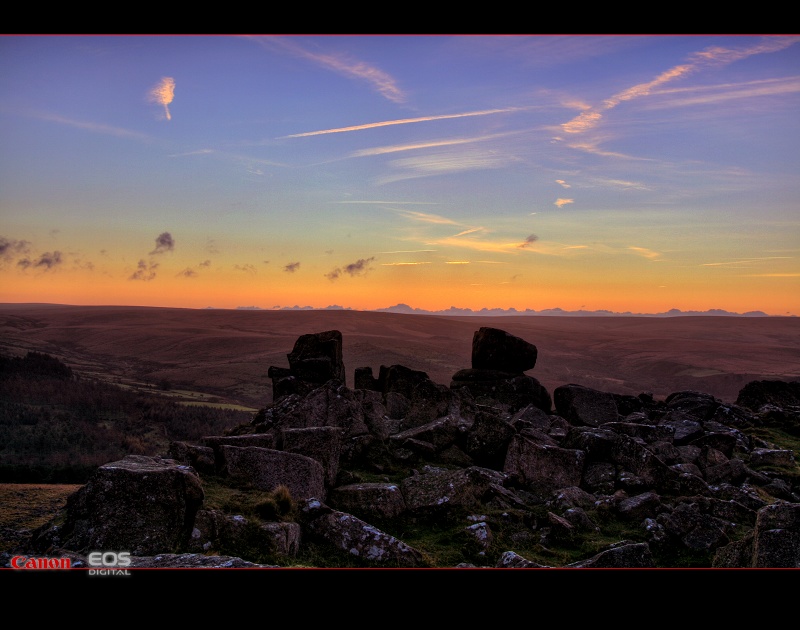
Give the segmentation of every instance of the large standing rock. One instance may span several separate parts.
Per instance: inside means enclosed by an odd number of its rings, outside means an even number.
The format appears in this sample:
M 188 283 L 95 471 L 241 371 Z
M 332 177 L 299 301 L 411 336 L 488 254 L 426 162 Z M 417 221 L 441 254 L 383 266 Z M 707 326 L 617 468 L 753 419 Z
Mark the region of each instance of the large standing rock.
M 472 369 L 478 369 L 495 370 L 516 373 L 520 373 L 534 368 L 536 363 L 538 350 L 535 345 L 499 329 L 487 327 L 482 327 L 473 334 L 472 351 Z
M 503 330 L 487 327 L 482 327 L 473 334 L 471 368 L 460 370 L 453 375 L 450 385 L 450 390 L 461 390 L 465 388 L 482 404 L 489 404 L 492 400 L 500 403 L 513 413 L 531 404 L 547 412 L 551 409 L 552 401 L 549 393 L 536 379 L 523 373 L 535 366 L 538 352 L 536 346 Z
M 269 368 L 268 375 L 273 381 L 273 401 L 293 394 L 304 395 L 331 380 L 336 380 L 346 385 L 342 346 L 342 335 L 340 331 L 331 330 L 325 332 L 301 335 L 296 341 L 292 351 L 287 356 L 289 363 L 289 369 L 273 366 Z
M 95 551 L 126 551 L 134 555 L 147 555 L 177 552 L 186 547 L 192 531 L 196 514 L 205 497 L 199 477 L 191 467 L 180 464 L 174 460 L 128 454 L 124 459 L 101 466 L 87 483 L 67 500 L 65 525 L 45 528 L 34 534 L 32 545 L 43 552 L 51 545 L 84 553 Z
M 342 335 L 340 331 L 331 330 L 325 332 L 302 335 L 296 341 L 292 351 L 287 355 L 292 373 L 299 379 L 316 383 L 323 384 L 329 380 L 336 379 L 346 384 L 342 347 Z

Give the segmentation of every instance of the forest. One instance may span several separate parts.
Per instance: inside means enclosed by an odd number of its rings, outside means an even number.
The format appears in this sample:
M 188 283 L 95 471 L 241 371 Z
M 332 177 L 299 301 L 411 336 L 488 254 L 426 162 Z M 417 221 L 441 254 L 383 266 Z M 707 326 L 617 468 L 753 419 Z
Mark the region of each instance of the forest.
M 98 466 L 117 460 L 128 454 L 163 455 L 172 441 L 194 441 L 206 435 L 220 435 L 227 428 L 249 421 L 253 417 L 251 412 L 200 405 L 187 405 L 154 392 L 136 391 L 78 375 L 59 359 L 43 353 L 29 352 L 23 357 L 0 355 L 0 483 L 85 483 Z

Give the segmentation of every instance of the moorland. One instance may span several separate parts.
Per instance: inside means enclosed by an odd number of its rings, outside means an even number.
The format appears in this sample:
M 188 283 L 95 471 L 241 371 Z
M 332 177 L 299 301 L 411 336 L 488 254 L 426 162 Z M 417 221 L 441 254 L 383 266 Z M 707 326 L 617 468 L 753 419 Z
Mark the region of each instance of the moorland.
M 287 355 L 300 335 L 336 329 L 342 332 L 347 385 L 352 387 L 355 368 L 371 367 L 376 375 L 381 365 L 399 365 L 426 372 L 432 381 L 448 385 L 454 372 L 470 367 L 472 335 L 480 326 L 498 327 L 535 345 L 539 351 L 536 366 L 527 372 L 550 391 L 569 382 L 621 394 L 651 393 L 657 398 L 682 390 L 703 391 L 731 404 L 742 387 L 752 380 L 797 380 L 800 376 L 800 317 L 685 316 L 667 317 L 625 316 L 450 316 L 343 310 L 246 310 L 103 306 L 84 306 L 0 303 L 0 353 L 19 357 L 32 350 L 63 360 L 76 374 L 129 387 L 158 389 L 185 400 L 253 411 L 272 402 L 272 380 L 266 375 L 270 366 L 287 367 Z

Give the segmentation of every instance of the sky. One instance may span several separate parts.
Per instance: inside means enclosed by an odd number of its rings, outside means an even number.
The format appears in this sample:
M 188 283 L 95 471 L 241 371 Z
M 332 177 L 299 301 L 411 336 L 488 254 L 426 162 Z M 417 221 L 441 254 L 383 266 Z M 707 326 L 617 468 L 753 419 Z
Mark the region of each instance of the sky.
M 0 35 L 0 302 L 234 308 L 339 307 L 370 311 L 404 303 L 416 309 L 602 310 L 637 313 L 711 310 L 800 316 L 800 36 L 607 35 L 362 35 L 54 36 Z

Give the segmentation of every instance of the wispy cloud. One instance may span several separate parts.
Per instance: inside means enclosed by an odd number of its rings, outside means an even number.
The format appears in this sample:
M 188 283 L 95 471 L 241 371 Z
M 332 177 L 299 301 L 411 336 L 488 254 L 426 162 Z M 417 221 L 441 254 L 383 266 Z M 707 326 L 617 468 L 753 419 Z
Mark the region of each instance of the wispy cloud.
M 408 266 L 425 265 L 432 263 L 429 261 L 407 261 L 405 262 L 381 263 L 382 266 Z
M 180 153 L 176 153 L 168 155 L 168 157 L 182 157 L 198 155 L 206 155 L 215 153 L 214 149 L 199 149 L 197 150 L 189 151 Z
M 399 254 L 412 253 L 429 252 L 433 252 L 438 251 L 433 249 L 418 249 L 416 250 L 401 250 L 391 251 L 379 252 L 382 254 Z
M 407 210 L 402 210 L 398 213 L 410 219 L 427 223 L 446 225 L 459 225 L 456 221 L 439 215 Z
M 377 200 L 342 200 L 331 203 L 344 204 L 358 204 L 381 205 L 439 205 L 439 202 L 430 202 L 408 201 L 399 201 Z
M 762 274 L 748 274 L 742 276 L 744 277 L 800 277 L 800 273 L 766 273 Z
M 280 36 L 246 36 L 269 50 L 282 50 L 300 58 L 306 59 L 319 66 L 333 71 L 346 77 L 367 82 L 375 90 L 384 97 L 395 103 L 404 103 L 407 99 L 405 94 L 398 86 L 396 81 L 391 75 L 377 67 L 365 62 L 349 58 L 343 55 L 316 52 L 302 46 L 295 40 Z
M 481 231 L 483 231 L 486 229 L 483 227 L 475 227 L 460 232 L 452 236 L 457 237 L 462 236 Z
M 725 84 L 701 86 L 686 88 L 677 88 L 654 91 L 652 95 L 660 98 L 647 104 L 646 109 L 659 109 L 698 105 L 706 105 L 717 104 L 725 101 L 800 92 L 800 77 L 792 77 L 754 81 L 737 84 Z
M 378 184 L 385 184 L 414 178 L 443 175 L 473 170 L 498 169 L 520 161 L 516 156 L 490 149 L 481 150 L 476 148 L 461 152 L 451 151 L 437 152 L 421 156 L 398 159 L 391 161 L 390 166 L 397 171 L 379 179 Z
M 502 108 L 445 115 L 441 115 L 420 117 L 377 122 L 345 127 L 314 131 L 284 136 L 281 138 L 295 138 L 345 132 L 358 131 L 388 126 L 419 123 L 440 120 L 452 119 L 477 116 L 481 116 L 518 111 L 520 108 Z
M 292 273 L 296 272 L 300 267 L 300 262 L 293 262 L 286 264 L 283 268 L 285 272 Z
M 521 243 L 516 246 L 522 249 L 527 248 L 538 240 L 538 236 L 534 234 L 531 234 Z
M 769 256 L 765 257 L 757 257 L 727 261 L 705 263 L 701 263 L 700 266 L 715 267 L 738 267 L 736 268 L 748 267 L 768 261 L 779 259 L 791 259 L 791 256 Z
M 651 260 L 656 260 L 660 258 L 661 254 L 652 250 L 646 248 L 635 246 L 629 246 L 628 249 L 636 253 L 641 256 Z
M 598 105 L 582 112 L 570 121 L 561 125 L 561 129 L 568 134 L 578 134 L 591 130 L 599 124 L 606 112 L 625 102 L 651 95 L 657 88 L 705 68 L 724 65 L 755 55 L 776 52 L 800 42 L 800 37 L 766 37 L 762 42 L 743 48 L 728 48 L 713 46 L 690 55 L 687 63 L 677 65 L 663 72 L 652 80 L 635 85 L 613 95 Z
M 562 198 L 558 198 L 553 204 L 560 208 L 562 206 L 574 203 L 574 199 Z
M 163 106 L 166 119 L 171 121 L 171 115 L 169 110 L 169 106 L 172 102 L 174 98 L 175 80 L 171 77 L 163 77 L 158 84 L 151 89 L 148 94 L 148 99 L 154 103 Z
M 363 157 L 380 155 L 400 152 L 462 145 L 489 141 L 525 133 L 527 131 L 515 131 L 503 133 L 484 135 L 466 138 L 460 138 L 394 145 L 373 148 L 356 151 L 350 154 L 351 157 Z
M 102 134 L 148 141 L 152 140 L 151 136 L 137 132 L 122 128 L 100 123 L 75 120 L 55 114 L 43 113 L 32 113 L 32 117 L 51 122 L 54 122 L 89 131 Z

